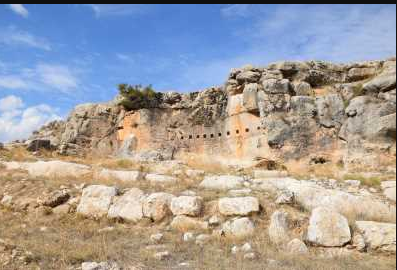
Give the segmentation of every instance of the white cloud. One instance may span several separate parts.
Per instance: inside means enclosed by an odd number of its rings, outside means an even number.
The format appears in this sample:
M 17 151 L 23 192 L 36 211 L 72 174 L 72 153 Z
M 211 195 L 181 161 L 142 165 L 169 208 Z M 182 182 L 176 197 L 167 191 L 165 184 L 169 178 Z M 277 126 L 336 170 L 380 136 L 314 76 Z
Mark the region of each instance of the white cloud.
M 35 36 L 27 32 L 19 30 L 16 28 L 12 26 L 2 30 L 0 33 L 0 44 L 4 44 L 10 46 L 25 46 L 43 50 L 50 51 L 51 50 L 51 46 L 48 41 L 42 38 L 38 37 Z
M 26 82 L 20 77 L 16 76 L 0 76 L 0 88 L 13 89 L 26 89 L 28 86 Z
M 11 111 L 19 109 L 24 106 L 24 104 L 21 98 L 18 97 L 13 95 L 11 95 L 1 99 L 0 100 L 0 111 L 2 112 Z
M 116 56 L 119 60 L 127 62 L 134 62 L 134 59 L 129 55 L 121 53 L 117 53 Z
M 78 77 L 76 76 L 77 71 L 71 69 L 69 66 L 57 64 L 41 63 L 33 68 L 26 68 L 18 70 L 19 73 L 0 75 L 0 89 L 17 90 L 44 91 L 56 91 L 69 94 L 78 87 L 80 86 Z
M 40 77 L 41 81 L 48 86 L 55 88 L 64 92 L 68 92 L 73 89 L 77 88 L 78 84 L 78 80 L 69 68 L 69 67 L 61 65 L 45 64 L 39 64 L 37 67 L 36 72 Z
M 89 6 L 94 12 L 97 17 L 106 16 L 131 15 L 133 15 L 140 14 L 146 11 L 150 5 L 136 4 L 89 4 L 86 6 Z
M 225 17 L 231 18 L 240 17 L 245 17 L 250 15 L 250 4 L 231 4 L 233 5 L 229 5 L 221 9 L 221 15 Z
M 197 86 L 201 88 L 223 83 L 229 70 L 249 63 L 262 66 L 274 61 L 289 60 L 310 60 L 314 59 L 338 62 L 344 62 L 380 59 L 384 59 L 396 54 L 396 5 L 283 5 L 270 7 L 255 5 L 255 9 L 251 7 L 230 6 L 221 12 L 234 17 L 240 14 L 245 16 L 249 10 L 245 23 L 240 27 L 236 27 L 231 35 L 242 42 L 246 48 L 231 56 L 222 58 L 205 59 L 195 62 L 184 68 L 178 81 L 179 89 L 191 89 Z M 224 19 L 231 19 L 226 15 Z
M 10 9 L 17 14 L 25 18 L 27 18 L 29 14 L 28 10 L 22 5 L 24 4 L 9 4 Z
M 36 106 L 26 107 L 23 105 L 23 101 L 18 97 L 14 96 L 8 96 L 0 100 L 0 105 L 2 109 L 0 112 L 0 141 L 4 142 L 16 140 L 26 139 L 33 131 L 38 129 L 41 126 L 52 121 L 61 119 L 57 114 L 57 110 L 45 104 L 41 104 Z M 1 104 L 6 104 L 11 102 L 12 106 L 5 107 Z

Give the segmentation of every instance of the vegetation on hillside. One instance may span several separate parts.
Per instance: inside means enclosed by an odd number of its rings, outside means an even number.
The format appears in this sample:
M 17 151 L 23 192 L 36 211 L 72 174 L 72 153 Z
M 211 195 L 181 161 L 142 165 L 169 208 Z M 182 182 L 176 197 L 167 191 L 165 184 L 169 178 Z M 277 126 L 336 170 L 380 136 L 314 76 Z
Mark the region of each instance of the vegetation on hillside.
M 118 86 L 119 94 L 124 98 L 119 102 L 127 111 L 134 110 L 145 108 L 151 108 L 155 107 L 160 103 L 162 98 L 162 94 L 154 90 L 151 85 L 143 87 L 142 85 L 137 85 L 119 84 Z

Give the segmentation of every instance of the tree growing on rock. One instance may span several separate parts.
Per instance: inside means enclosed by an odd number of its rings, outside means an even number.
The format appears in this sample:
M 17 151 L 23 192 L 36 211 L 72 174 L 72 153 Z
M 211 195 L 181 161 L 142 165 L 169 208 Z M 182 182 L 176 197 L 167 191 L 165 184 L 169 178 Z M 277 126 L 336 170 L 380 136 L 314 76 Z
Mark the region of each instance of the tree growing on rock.
M 140 109 L 145 108 L 154 108 L 158 106 L 161 102 L 162 98 L 162 93 L 157 92 L 153 89 L 151 85 L 143 87 L 142 85 L 137 85 L 119 84 L 118 86 L 119 94 L 123 97 L 119 104 L 123 106 L 128 111 Z

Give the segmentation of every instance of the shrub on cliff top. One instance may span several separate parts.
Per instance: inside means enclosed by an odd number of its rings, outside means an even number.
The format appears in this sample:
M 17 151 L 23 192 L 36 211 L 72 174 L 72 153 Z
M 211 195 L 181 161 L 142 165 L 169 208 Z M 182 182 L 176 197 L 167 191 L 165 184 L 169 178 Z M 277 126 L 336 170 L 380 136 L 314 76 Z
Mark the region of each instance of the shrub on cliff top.
M 152 86 L 150 85 L 144 87 L 140 85 L 136 85 L 120 84 L 118 87 L 120 94 L 123 98 L 120 103 L 126 110 L 135 110 L 145 108 L 152 108 L 157 107 L 160 102 L 162 98 L 162 94 L 157 92 L 153 90 Z

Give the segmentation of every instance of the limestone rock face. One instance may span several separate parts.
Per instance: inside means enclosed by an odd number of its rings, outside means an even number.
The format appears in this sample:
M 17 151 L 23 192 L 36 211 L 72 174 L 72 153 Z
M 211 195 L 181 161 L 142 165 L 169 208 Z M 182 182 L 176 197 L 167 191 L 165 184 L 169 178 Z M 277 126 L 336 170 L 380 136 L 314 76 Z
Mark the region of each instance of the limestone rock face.
M 143 218 L 143 203 L 145 198 L 144 194 L 140 189 L 132 188 L 122 196 L 115 199 L 108 212 L 108 218 L 113 219 L 119 219 L 132 222 L 137 222 Z
M 170 208 L 171 202 L 172 200 L 175 196 L 171 194 L 160 192 L 158 193 L 154 193 L 145 198 L 143 205 L 143 212 L 145 216 L 146 217 L 150 218 L 154 221 L 160 221 L 164 218 L 169 214 L 171 213 Z
M 79 204 L 77 208 L 77 213 L 81 215 L 93 218 L 100 218 L 106 216 L 107 214 L 113 199 L 118 193 L 117 189 L 114 187 L 110 187 L 98 185 L 87 186 L 84 190 L 83 188 L 83 193 Z
M 195 196 L 181 196 L 179 197 L 173 198 L 171 201 L 171 210 L 174 215 L 182 215 L 193 216 L 197 216 L 201 213 L 203 205 L 203 200 L 201 197 Z
M 258 84 L 248 84 L 246 85 L 245 85 L 243 93 L 243 106 L 247 111 L 252 112 L 258 112 L 259 108 L 258 105 L 258 99 L 257 95 L 258 91 Z
M 83 104 L 76 107 L 65 121 L 52 123 L 35 132 L 27 142 L 35 140 L 50 141 L 51 149 L 55 148 L 63 155 L 83 155 L 88 152 L 99 152 L 103 154 L 119 154 L 141 162 L 154 162 L 192 154 L 230 163 L 249 162 L 258 158 L 279 159 L 283 161 L 295 159 L 304 161 L 311 152 L 318 151 L 336 154 L 333 162 L 340 159 L 347 168 L 351 165 L 361 164 L 366 167 L 377 169 L 383 164 L 378 157 L 382 156 L 393 157 L 396 151 L 396 62 L 394 58 L 383 61 L 368 61 L 344 64 L 335 64 L 323 61 L 283 61 L 259 67 L 248 65 L 240 68 L 232 69 L 224 86 L 208 88 L 200 92 L 180 94 L 174 92 L 160 93 L 154 102 L 148 107 L 142 106 L 127 112 L 120 105 L 120 98 L 108 103 L 96 104 Z M 155 177 L 162 184 L 171 179 Z
M 363 89 L 365 92 L 372 93 L 385 92 L 396 88 L 396 62 L 394 61 L 389 61 L 391 62 L 386 62 L 384 66 L 385 68 L 383 72 L 379 75 L 363 85 Z
M 243 238 L 248 237 L 253 235 L 255 230 L 255 227 L 253 223 L 249 218 L 245 217 L 241 218 L 239 218 L 227 221 L 222 226 L 222 230 L 226 237 L 239 238 Z
M 313 210 L 310 220 L 308 229 L 307 238 L 311 243 L 321 246 L 330 247 L 336 247 L 343 246 L 351 240 L 351 235 L 350 230 L 347 219 L 343 216 L 338 213 L 324 207 L 320 207 Z
M 218 203 L 219 212 L 223 215 L 229 216 L 236 215 L 245 216 L 259 211 L 259 202 L 257 198 L 251 197 L 238 197 L 234 198 L 221 198 Z
M 333 127 L 339 127 L 343 124 L 344 111 L 345 109 L 343 100 L 340 95 L 334 94 L 330 94 L 316 99 L 317 110 L 320 124 L 328 128 Z
M 357 221 L 356 224 L 357 230 L 363 235 L 364 239 L 366 245 L 369 250 L 378 250 L 388 252 L 396 253 L 396 224 L 386 223 L 382 223 L 370 221 Z

